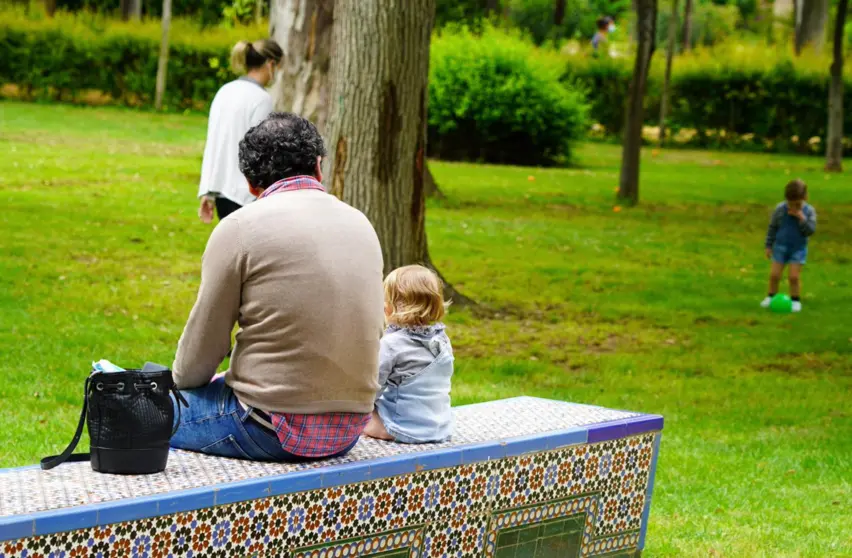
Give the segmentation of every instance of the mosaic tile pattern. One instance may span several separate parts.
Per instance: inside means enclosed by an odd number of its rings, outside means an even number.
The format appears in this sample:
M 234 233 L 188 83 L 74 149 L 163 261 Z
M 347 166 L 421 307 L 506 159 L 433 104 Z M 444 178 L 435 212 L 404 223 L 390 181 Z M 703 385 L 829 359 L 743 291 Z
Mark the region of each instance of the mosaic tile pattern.
M 0 543 L 0 558 L 94 557 L 199 558 L 279 557 L 321 558 L 339 557 L 405 555 L 419 558 L 493 556 L 500 531 L 580 515 L 584 517 L 580 556 L 592 556 L 637 548 L 656 433 L 643 435 L 443 469 L 433 470 L 332 488 L 295 493 L 137 521 Z
M 93 472 L 88 463 L 65 464 L 48 472 L 32 469 L 0 471 L 0 517 L 117 500 L 222 484 L 236 481 L 277 476 L 310 468 L 360 461 L 525 436 L 624 419 L 638 414 L 597 407 L 526 397 L 466 406 L 456 408 L 457 430 L 452 440 L 445 443 L 414 446 L 363 438 L 346 457 L 299 465 L 262 463 L 225 459 L 181 451 L 172 452 L 166 472 L 157 475 L 125 476 L 106 475 Z

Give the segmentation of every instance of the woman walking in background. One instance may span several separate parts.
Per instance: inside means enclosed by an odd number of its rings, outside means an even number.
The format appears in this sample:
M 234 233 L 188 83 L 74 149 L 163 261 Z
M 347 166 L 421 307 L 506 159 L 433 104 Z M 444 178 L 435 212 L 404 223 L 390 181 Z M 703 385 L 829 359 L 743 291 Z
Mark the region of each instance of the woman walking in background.
M 238 209 L 254 200 L 245 178 L 240 170 L 238 161 L 239 143 L 249 129 L 264 120 L 273 110 L 272 98 L 265 88 L 272 80 L 283 55 L 282 49 L 275 41 L 266 39 L 253 42 L 241 41 L 233 47 L 231 61 L 232 69 L 241 77 L 221 87 L 214 98 L 210 109 L 207 138 L 203 159 L 201 177 L 198 195 L 201 200 L 199 216 L 204 223 L 212 222 L 214 207 L 220 220 Z

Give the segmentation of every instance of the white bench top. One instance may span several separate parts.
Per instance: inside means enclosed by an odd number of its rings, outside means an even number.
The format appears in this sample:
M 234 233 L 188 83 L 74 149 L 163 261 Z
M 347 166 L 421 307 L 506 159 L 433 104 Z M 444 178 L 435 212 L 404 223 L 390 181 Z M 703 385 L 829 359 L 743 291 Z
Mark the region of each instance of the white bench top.
M 94 472 L 87 462 L 64 464 L 49 472 L 35 467 L 0 469 L 0 542 L 25 533 L 42 534 L 38 519 L 47 512 L 52 515 L 95 514 L 98 524 L 181 511 L 220 504 L 398 475 L 422 470 L 447 467 L 583 443 L 592 443 L 662 429 L 662 417 L 529 397 L 509 399 L 454 408 L 458 425 L 452 440 L 441 444 L 408 445 L 363 438 L 346 457 L 303 464 L 260 463 L 222 458 L 181 451 L 171 451 L 166 471 L 153 475 L 131 476 L 107 475 Z

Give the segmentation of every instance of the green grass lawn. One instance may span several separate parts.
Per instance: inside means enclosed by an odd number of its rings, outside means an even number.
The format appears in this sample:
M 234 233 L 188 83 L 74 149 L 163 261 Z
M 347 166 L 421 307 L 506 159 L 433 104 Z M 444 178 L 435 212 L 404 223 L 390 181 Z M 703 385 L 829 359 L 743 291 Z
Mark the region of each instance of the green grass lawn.
M 852 260 L 852 179 L 822 174 L 820 159 L 688 151 L 645 152 L 640 207 L 613 211 L 620 152 L 616 146 L 589 144 L 578 148 L 578 168 L 542 170 L 435 163 L 431 167 L 447 198 L 429 205 L 428 232 L 433 259 L 457 287 L 490 309 L 484 315 L 456 309 L 448 318 L 458 359 L 453 397 L 456 404 L 525 394 L 662 414 L 666 417 L 646 556 L 852 556 L 852 325 L 850 295 Z M 198 286 L 200 256 L 211 228 L 197 221 L 195 196 L 206 123 L 201 116 L 162 116 L 130 111 L 0 103 L 0 416 L 0 467 L 27 464 L 62 448 L 74 430 L 90 362 L 101 357 L 127 364 L 170 361 Z M 807 181 L 820 219 L 803 279 L 804 311 L 799 315 L 775 315 L 760 310 L 768 269 L 761 247 L 770 210 L 780 199 L 786 180 L 799 175 Z

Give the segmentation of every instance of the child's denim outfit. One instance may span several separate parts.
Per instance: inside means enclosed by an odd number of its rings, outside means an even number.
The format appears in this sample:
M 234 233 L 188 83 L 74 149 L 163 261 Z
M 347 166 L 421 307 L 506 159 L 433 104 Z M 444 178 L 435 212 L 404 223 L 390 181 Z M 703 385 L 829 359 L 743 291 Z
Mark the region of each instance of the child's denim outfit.
M 404 328 L 390 325 L 381 341 L 379 372 L 379 384 L 382 389 L 375 404 L 375 408 L 384 425 L 387 432 L 399 442 L 408 443 L 440 442 L 451 438 L 454 426 L 454 417 L 450 402 L 450 391 L 454 359 L 451 345 L 443 324 L 436 324 L 431 326 Z
M 765 247 L 772 249 L 772 261 L 783 264 L 806 264 L 808 237 L 814 234 L 816 227 L 816 213 L 813 207 L 806 203 L 802 206 L 802 212 L 805 217 L 805 221 L 801 221 L 796 217 L 788 214 L 788 206 L 786 202 L 780 202 L 773 212 L 765 241 Z

